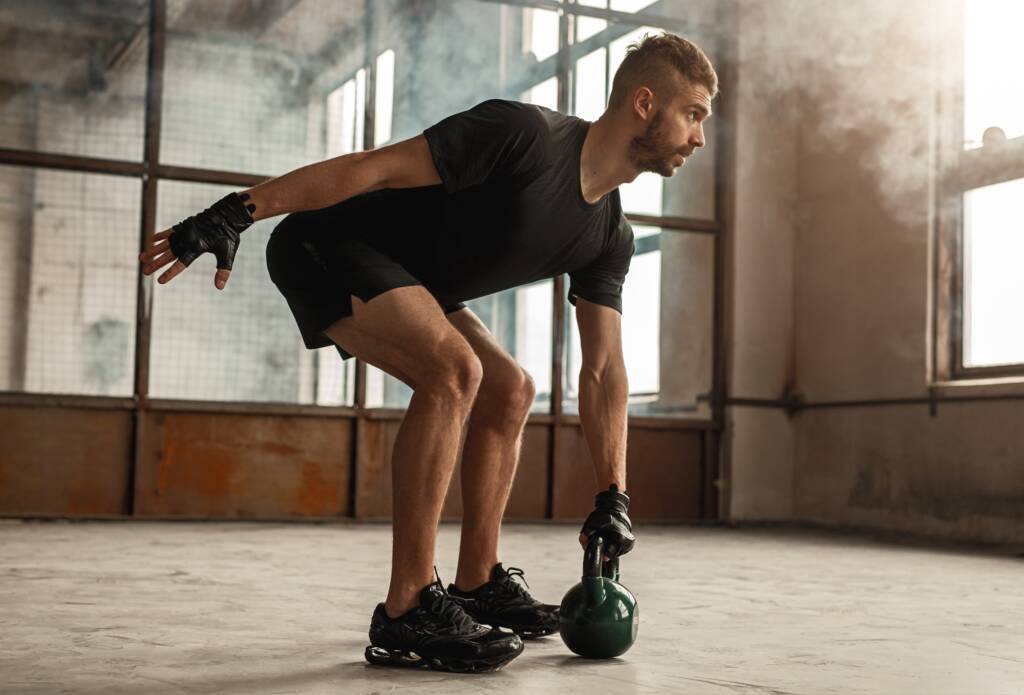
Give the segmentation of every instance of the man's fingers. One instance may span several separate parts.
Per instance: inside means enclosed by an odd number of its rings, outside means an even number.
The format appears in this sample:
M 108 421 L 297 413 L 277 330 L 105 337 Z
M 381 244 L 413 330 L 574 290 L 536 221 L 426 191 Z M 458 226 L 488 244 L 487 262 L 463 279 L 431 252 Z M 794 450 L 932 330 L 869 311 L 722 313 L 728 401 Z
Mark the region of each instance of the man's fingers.
M 166 251 L 170 246 L 168 241 L 162 241 L 157 243 L 153 247 L 139 254 L 139 259 L 144 262 L 151 260 L 164 251 Z
M 162 255 L 144 266 L 143 269 L 144 274 L 149 275 L 177 259 L 173 254 L 169 252 Z
M 174 228 L 170 228 L 157 233 L 153 237 L 153 241 L 156 242 L 167 238 L 174 232 Z
M 226 269 L 217 269 L 215 277 L 215 286 L 219 289 L 223 289 L 226 284 L 231 271 Z
M 168 251 L 168 252 L 155 259 L 155 260 L 146 264 L 143 268 L 144 275 L 149 275 L 177 259 L 172 252 Z
M 158 282 L 162 284 L 168 282 L 182 272 L 186 267 L 181 261 L 177 261 L 170 269 L 160 276 Z

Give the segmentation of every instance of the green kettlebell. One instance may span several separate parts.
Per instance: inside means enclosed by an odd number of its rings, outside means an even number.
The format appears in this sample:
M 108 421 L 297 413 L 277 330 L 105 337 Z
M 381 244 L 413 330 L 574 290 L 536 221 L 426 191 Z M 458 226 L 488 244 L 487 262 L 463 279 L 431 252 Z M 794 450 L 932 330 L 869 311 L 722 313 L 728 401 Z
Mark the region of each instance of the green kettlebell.
M 589 541 L 584 557 L 582 581 L 567 592 L 560 605 L 560 635 L 569 649 L 581 656 L 592 658 L 612 658 L 625 653 L 634 643 L 637 635 L 639 615 L 637 601 L 628 589 L 619 583 L 618 557 L 602 564 L 603 550 L 603 539 L 595 535 Z

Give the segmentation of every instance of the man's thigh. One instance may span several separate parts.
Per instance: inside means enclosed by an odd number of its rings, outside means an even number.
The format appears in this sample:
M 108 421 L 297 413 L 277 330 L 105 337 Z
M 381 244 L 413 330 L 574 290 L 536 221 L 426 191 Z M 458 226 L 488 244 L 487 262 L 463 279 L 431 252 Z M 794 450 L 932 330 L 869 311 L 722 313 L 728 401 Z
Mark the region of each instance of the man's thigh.
M 413 388 L 419 383 L 458 361 L 472 358 L 473 351 L 465 338 L 445 319 L 445 315 L 434 297 L 421 284 L 391 289 L 365 302 L 352 295 L 353 314 L 337 321 L 323 331 L 330 339 L 352 355 L 394 376 Z

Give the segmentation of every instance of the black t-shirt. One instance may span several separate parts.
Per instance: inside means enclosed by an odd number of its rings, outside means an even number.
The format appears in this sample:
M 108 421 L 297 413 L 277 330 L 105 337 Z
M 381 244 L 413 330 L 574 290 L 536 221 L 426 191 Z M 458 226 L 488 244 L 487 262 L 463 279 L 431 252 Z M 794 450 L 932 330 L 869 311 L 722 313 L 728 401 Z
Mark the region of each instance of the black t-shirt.
M 621 291 L 634 249 L 632 229 L 623 216 L 617 188 L 590 205 L 582 196 L 580 182 L 580 155 L 590 122 L 530 104 L 494 99 L 453 115 L 423 131 L 442 184 L 420 188 L 386 189 L 347 200 L 342 206 L 363 208 L 376 222 L 360 236 L 395 258 L 445 303 L 461 302 L 564 273 L 570 275 L 569 301 L 575 304 L 577 296 L 622 312 Z

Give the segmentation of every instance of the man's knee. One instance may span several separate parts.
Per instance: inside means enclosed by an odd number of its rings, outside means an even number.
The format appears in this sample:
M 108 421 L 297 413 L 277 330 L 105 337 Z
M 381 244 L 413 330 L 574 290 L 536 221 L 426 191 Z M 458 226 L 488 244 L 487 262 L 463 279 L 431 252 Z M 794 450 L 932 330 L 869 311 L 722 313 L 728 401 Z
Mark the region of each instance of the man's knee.
M 527 416 L 535 399 L 536 387 L 532 377 L 523 369 L 517 365 L 513 365 L 509 368 L 500 370 L 494 369 L 489 373 L 485 370 L 483 381 L 480 388 L 479 399 L 487 411 L 482 414 L 498 420 L 519 422 Z
M 466 341 L 457 334 L 441 341 L 429 355 L 419 362 L 418 373 L 415 377 L 419 387 L 446 396 L 451 396 L 460 401 L 467 401 L 471 404 L 481 385 L 483 378 L 483 368 L 480 360 Z

